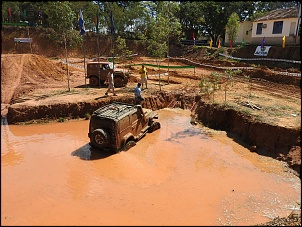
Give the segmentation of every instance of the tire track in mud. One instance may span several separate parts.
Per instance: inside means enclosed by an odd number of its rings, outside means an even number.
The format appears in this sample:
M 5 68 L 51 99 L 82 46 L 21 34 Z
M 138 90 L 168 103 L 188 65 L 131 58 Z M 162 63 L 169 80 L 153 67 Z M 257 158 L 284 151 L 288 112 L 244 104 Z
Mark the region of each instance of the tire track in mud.
M 293 85 L 284 85 L 284 84 L 281 86 L 272 82 L 268 82 L 255 80 L 253 78 L 252 83 L 252 85 L 253 89 L 254 89 L 265 92 L 274 96 L 285 97 L 292 99 L 301 99 L 301 90 L 297 87 Z M 170 75 L 170 82 L 175 83 L 182 83 L 184 79 L 196 81 L 198 81 L 201 79 L 200 76 L 196 75 L 180 75 L 176 72 L 174 72 L 173 75 Z M 233 81 L 236 82 L 246 84 L 249 82 L 242 80 L 244 79 L 240 78 L 233 77 Z M 225 76 L 221 76 L 225 79 L 227 79 L 227 77 Z
M 266 92 L 275 96 L 284 97 L 282 98 L 286 97 L 290 99 L 301 99 L 301 94 L 299 93 L 290 93 L 289 90 L 285 89 L 279 89 L 281 88 L 276 89 L 271 87 L 267 88 L 269 87 L 267 85 L 259 84 L 253 84 L 253 89 L 261 91 Z
M 272 95 L 282 97 L 286 97 L 291 99 L 293 98 L 297 99 L 301 99 L 301 90 L 296 87 L 297 86 L 291 85 L 284 85 L 284 84 L 281 86 L 272 82 L 268 82 L 255 80 L 253 78 L 252 83 L 252 89 L 254 89 L 265 92 Z M 241 80 L 243 79 L 238 78 L 233 78 L 233 80 L 239 82 L 244 83 L 248 83 Z
M 7 56 L 2 56 L 1 59 L 1 75 L 8 74 L 11 76 L 6 76 L 4 80 L 1 79 L 1 100 L 1 104 L 10 104 L 11 101 L 17 87 L 20 86 L 22 76 L 23 72 L 24 59 L 25 55 L 12 55 L 14 56 L 9 55 Z M 13 60 L 13 61 L 7 59 L 11 59 L 13 57 L 19 58 L 17 60 Z M 9 87 L 11 89 L 2 89 L 2 88 L 6 87 L 5 88 Z

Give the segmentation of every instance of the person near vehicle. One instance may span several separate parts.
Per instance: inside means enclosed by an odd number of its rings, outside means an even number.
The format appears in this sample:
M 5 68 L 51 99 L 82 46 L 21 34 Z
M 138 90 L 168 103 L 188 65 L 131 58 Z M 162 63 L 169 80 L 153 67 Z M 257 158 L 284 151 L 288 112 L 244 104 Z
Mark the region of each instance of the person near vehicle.
M 143 101 L 145 100 L 142 95 L 141 93 L 141 89 L 140 86 L 141 88 L 141 83 L 138 83 L 134 90 L 135 100 L 135 104 L 139 104 L 140 105 L 142 101 Z
M 146 68 L 143 63 L 142 66 L 139 72 L 141 77 L 141 81 L 140 82 L 142 87 L 142 91 L 144 89 L 144 85 L 145 83 L 145 87 L 147 90 L 147 85 L 148 73 Z
M 113 69 L 109 70 L 109 71 L 107 75 L 106 83 L 108 83 L 108 88 L 105 94 L 106 95 L 108 95 L 108 93 L 111 89 L 112 91 L 114 96 L 116 96 L 114 85 L 114 81 L 113 74 L 114 70 Z

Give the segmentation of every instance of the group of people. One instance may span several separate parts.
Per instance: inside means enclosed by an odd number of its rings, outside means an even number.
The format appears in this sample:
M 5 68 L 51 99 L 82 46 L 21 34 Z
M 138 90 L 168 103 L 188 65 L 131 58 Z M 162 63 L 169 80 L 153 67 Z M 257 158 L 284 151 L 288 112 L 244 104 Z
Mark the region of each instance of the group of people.
M 145 89 L 147 89 L 147 85 L 148 73 L 146 68 L 143 63 L 142 66 L 139 72 L 141 77 L 141 80 L 137 85 L 134 90 L 135 102 L 135 104 L 141 104 L 143 100 L 144 102 L 144 98 L 142 95 L 142 90 L 144 90 L 144 86 L 145 84 Z M 108 83 L 108 88 L 105 94 L 107 96 L 109 91 L 113 90 L 112 91 L 114 96 L 116 96 L 114 84 L 114 79 L 113 72 L 114 74 L 114 69 L 110 69 L 107 75 L 106 83 Z

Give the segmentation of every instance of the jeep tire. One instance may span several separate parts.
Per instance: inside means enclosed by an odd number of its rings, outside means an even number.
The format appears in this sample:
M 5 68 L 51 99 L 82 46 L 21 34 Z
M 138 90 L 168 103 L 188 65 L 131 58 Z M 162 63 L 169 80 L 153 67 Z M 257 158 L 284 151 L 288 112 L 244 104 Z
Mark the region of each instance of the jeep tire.
M 127 151 L 132 147 L 136 145 L 136 142 L 132 140 L 128 140 L 130 141 L 127 141 L 123 149 L 125 151 Z
M 125 86 L 124 85 L 124 79 L 120 76 L 115 76 L 114 79 L 114 86 L 117 88 Z
M 91 144 L 96 147 L 99 148 L 104 148 L 109 142 L 109 138 L 108 134 L 105 130 L 101 129 L 97 129 L 92 132 L 91 140 Z
M 161 126 L 159 122 L 153 122 L 150 126 L 148 130 L 148 133 L 150 133 L 160 128 Z
M 89 79 L 89 84 L 92 86 L 98 86 L 99 84 L 98 78 L 95 76 L 91 76 Z

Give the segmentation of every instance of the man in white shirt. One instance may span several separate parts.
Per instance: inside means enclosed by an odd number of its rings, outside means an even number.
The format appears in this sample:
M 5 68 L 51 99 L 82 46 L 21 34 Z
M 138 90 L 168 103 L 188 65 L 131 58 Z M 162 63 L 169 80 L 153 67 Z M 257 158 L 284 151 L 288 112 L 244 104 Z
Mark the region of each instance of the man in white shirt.
M 108 88 L 106 93 L 104 94 L 107 96 L 109 91 L 112 90 L 114 96 L 116 96 L 114 85 L 114 81 L 113 74 L 114 70 L 112 69 L 110 69 L 107 75 L 107 77 L 106 81 L 108 84 Z

